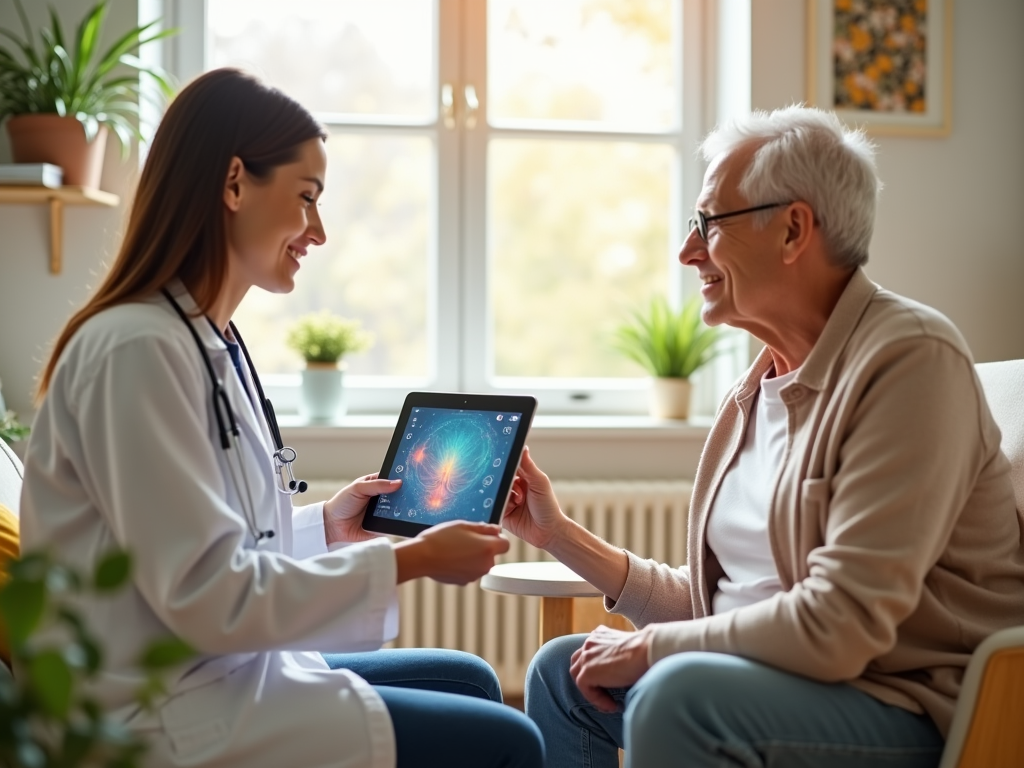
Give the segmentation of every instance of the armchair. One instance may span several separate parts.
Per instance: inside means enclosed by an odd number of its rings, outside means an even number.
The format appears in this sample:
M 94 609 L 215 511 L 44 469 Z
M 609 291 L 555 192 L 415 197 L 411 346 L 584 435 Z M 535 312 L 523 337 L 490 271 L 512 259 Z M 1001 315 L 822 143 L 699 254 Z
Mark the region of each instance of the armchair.
M 1024 625 L 1001 630 L 987 638 L 975 651 L 968 666 L 940 768 L 1018 768 L 1024 764 L 1024 654 Z M 992 412 L 1002 432 L 1002 448 L 1012 464 L 1011 476 L 1018 510 L 1024 510 L 1024 359 L 994 363 L 978 364 L 976 368 Z M 1024 615 L 1024 596 L 1022 596 L 1022 615 Z

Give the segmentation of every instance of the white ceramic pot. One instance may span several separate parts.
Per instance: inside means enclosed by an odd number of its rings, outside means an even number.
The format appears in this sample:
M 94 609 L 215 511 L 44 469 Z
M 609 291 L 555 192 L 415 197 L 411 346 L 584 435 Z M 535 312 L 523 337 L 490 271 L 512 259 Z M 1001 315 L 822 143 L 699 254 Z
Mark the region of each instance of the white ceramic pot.
M 343 392 L 343 372 L 336 364 L 326 363 L 307 363 L 307 367 L 302 373 L 302 391 L 300 416 L 311 422 L 330 422 L 344 415 L 345 407 Z
M 655 418 L 664 419 L 687 419 L 689 414 L 691 385 L 688 379 L 663 377 L 652 378 L 649 393 L 650 414 Z

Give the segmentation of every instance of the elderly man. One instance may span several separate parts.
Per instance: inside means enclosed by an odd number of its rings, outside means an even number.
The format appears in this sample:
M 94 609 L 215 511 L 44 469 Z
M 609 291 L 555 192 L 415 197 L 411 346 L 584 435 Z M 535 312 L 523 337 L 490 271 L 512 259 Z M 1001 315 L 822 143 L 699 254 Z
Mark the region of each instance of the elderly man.
M 877 287 L 864 274 L 879 187 L 871 144 L 827 112 L 795 107 L 727 124 L 706 138 L 702 152 L 710 163 L 680 260 L 701 273 L 704 321 L 746 329 L 767 346 L 722 403 L 698 466 L 690 512 L 687 567 L 660 564 L 612 547 L 562 515 L 545 474 L 525 455 L 505 523 L 510 530 L 551 553 L 604 592 L 609 610 L 626 616 L 640 629 L 633 634 L 606 629 L 552 641 L 541 650 L 528 673 L 526 708 L 544 732 L 552 766 L 614 766 L 619 745 L 633 766 L 936 766 L 969 655 L 988 633 L 1024 621 L 1024 519 L 1015 507 L 1008 466 L 965 342 L 950 322 L 936 311 Z

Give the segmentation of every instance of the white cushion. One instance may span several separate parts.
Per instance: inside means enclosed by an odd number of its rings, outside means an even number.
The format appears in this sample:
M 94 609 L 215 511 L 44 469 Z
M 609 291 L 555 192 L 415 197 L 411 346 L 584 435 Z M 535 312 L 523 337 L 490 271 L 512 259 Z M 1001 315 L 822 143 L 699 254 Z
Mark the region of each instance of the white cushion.
M 976 368 L 992 413 L 1002 433 L 1001 448 L 1011 462 L 1011 476 L 1018 510 L 1024 510 L 1024 359 L 999 362 L 978 364 Z
M 0 438 L 0 503 L 9 509 L 17 516 L 19 512 L 20 497 L 23 475 L 23 468 L 22 463 L 6 443 Z

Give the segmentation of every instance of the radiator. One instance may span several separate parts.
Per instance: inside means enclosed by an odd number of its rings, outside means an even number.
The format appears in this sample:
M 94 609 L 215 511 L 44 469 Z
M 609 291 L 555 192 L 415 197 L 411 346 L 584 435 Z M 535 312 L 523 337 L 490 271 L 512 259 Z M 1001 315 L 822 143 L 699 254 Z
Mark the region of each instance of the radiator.
M 507 696 L 522 696 L 526 669 L 538 648 L 539 598 L 495 594 L 483 590 L 476 584 L 462 588 L 422 579 L 404 584 L 399 588 L 400 610 L 400 632 L 391 647 L 435 647 L 464 650 L 483 657 L 495 669 Z M 611 543 L 643 556 L 676 565 L 685 563 L 687 514 L 692 484 L 687 481 L 627 481 L 581 482 L 554 482 L 555 491 L 567 515 Z M 545 560 L 551 557 L 510 535 L 511 548 L 500 560 L 509 562 Z M 314 482 L 300 500 L 302 504 L 328 497 L 342 485 L 338 482 Z

